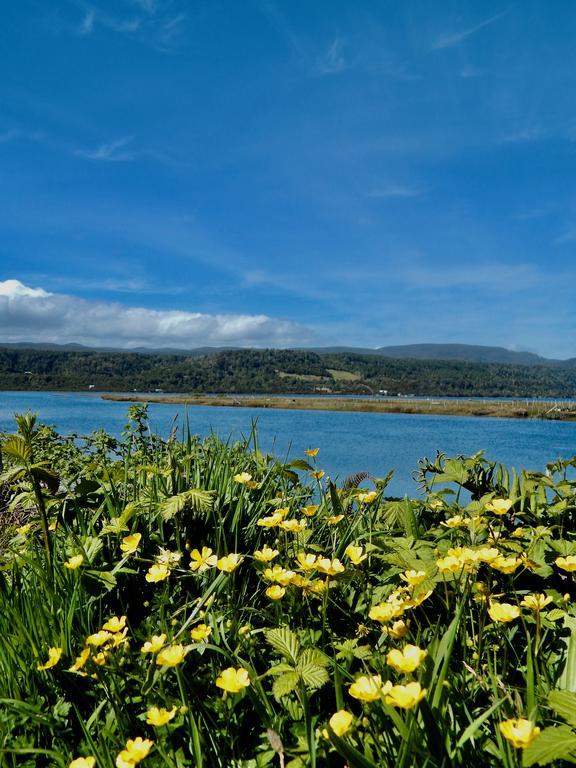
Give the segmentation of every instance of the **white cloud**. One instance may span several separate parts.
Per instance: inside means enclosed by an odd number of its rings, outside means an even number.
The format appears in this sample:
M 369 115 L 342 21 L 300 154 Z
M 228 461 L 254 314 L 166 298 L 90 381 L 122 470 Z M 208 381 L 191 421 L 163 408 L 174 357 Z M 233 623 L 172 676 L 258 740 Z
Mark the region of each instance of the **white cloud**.
M 373 198 L 413 198 L 421 195 L 421 190 L 415 187 L 404 185 L 397 185 L 391 184 L 377 187 L 373 189 L 368 193 L 368 197 Z
M 265 315 L 209 314 L 179 310 L 157 310 L 141 307 L 133 307 L 114 302 L 88 300 L 65 294 L 48 292 L 40 288 L 32 288 L 13 278 L 0 283 L 0 318 L 1 340 L 5 342 L 26 341 L 64 343 L 76 342 L 88 345 L 127 348 L 136 346 L 186 348 L 208 345 L 263 346 L 283 347 L 304 344 L 312 340 L 308 329 L 295 323 Z
M 117 162 L 124 162 L 133 160 L 135 156 L 134 152 L 126 149 L 128 145 L 132 142 L 133 137 L 124 137 L 109 142 L 103 143 L 92 149 L 76 149 L 73 154 L 77 156 L 96 161 Z
M 508 11 L 504 11 L 496 14 L 473 26 L 451 33 L 446 33 L 438 37 L 432 46 L 432 50 L 444 49 L 454 47 L 458 45 L 481 30 L 494 23 L 501 18 L 506 15 Z
M 95 11 L 91 9 L 85 15 L 80 26 L 79 31 L 79 35 L 87 35 L 91 34 L 94 28 L 94 24 L 96 17 Z
M 343 47 L 342 41 L 336 37 L 329 47 L 317 60 L 314 67 L 314 74 L 321 76 L 332 75 L 337 74 L 343 71 L 348 67 L 342 51 Z

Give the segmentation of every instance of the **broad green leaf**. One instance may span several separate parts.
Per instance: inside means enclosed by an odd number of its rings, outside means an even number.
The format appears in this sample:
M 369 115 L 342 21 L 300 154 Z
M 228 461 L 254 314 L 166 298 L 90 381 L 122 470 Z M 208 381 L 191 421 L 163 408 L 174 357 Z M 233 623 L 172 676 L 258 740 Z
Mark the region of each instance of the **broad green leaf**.
M 552 691 L 548 698 L 548 704 L 556 713 L 570 725 L 576 726 L 576 693 L 569 691 Z
M 576 734 L 567 724 L 556 727 L 549 727 L 544 729 L 529 746 L 524 749 L 522 762 L 523 768 L 528 768 L 534 765 L 547 765 L 557 760 L 569 760 L 574 763 L 573 757 L 576 752 Z
M 187 509 L 197 513 L 205 513 L 211 511 L 213 504 L 213 493 L 200 489 L 190 489 L 169 498 L 161 502 L 160 509 L 162 516 L 165 521 L 169 520 Z
M 289 694 L 296 689 L 300 681 L 300 674 L 294 670 L 290 672 L 286 672 L 275 679 L 272 687 L 272 691 L 275 698 L 278 701 L 284 696 Z
M 292 664 L 296 664 L 300 649 L 300 644 L 295 633 L 291 631 L 287 626 L 266 631 L 265 636 L 269 644 L 277 651 L 289 660 Z
M 298 668 L 298 672 L 307 688 L 314 690 L 319 688 L 326 684 L 329 680 L 329 675 L 326 669 L 314 664 L 306 664 Z
M 330 664 L 328 657 L 322 652 L 315 648 L 308 648 L 303 650 L 298 659 L 298 668 L 311 664 L 321 667 L 326 667 Z

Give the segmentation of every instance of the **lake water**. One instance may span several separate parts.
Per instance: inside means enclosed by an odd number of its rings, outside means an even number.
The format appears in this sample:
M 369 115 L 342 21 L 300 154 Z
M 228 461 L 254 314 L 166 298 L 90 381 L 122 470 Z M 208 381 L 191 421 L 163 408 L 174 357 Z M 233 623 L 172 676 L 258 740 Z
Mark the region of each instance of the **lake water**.
M 149 411 L 152 430 L 163 436 L 168 436 L 176 419 L 181 426 L 187 413 L 193 432 L 204 436 L 213 432 L 224 438 L 250 434 L 252 421 L 257 421 L 261 449 L 272 451 L 279 457 L 302 457 L 305 448 L 320 447 L 318 463 L 330 476 L 342 480 L 349 474 L 363 470 L 381 478 L 391 469 L 395 469 L 395 476 L 388 488 L 387 495 L 417 495 L 417 488 L 412 476 L 420 457 L 434 458 L 437 449 L 450 456 L 484 450 L 488 458 L 511 466 L 543 471 L 547 462 L 576 455 L 576 422 L 563 422 L 424 415 L 275 410 L 227 407 L 163 405 L 150 404 Z M 128 404 L 103 400 L 97 396 L 74 393 L 0 392 L 0 432 L 15 431 L 14 414 L 31 410 L 38 413 L 40 421 L 55 426 L 60 432 L 87 435 L 99 427 L 119 437 L 126 422 Z

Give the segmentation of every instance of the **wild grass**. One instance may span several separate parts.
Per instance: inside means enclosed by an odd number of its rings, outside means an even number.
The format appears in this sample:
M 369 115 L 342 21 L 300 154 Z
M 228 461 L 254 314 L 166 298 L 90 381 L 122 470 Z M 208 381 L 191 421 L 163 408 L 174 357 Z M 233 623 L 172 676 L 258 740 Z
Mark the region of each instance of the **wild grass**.
M 236 445 L 185 434 L 164 441 L 148 432 L 146 407 L 134 406 L 122 441 L 98 432 L 82 445 L 24 416 L 18 418 L 16 433 L 2 440 L 3 535 L 0 554 L 0 766 L 132 767 L 136 765 L 207 768 L 277 766 L 424 767 L 569 764 L 576 761 L 576 607 L 574 601 L 576 486 L 573 476 L 576 460 L 554 462 L 545 474 L 514 474 L 478 455 L 468 458 L 423 460 L 417 470 L 422 495 L 413 499 L 386 498 L 386 479 L 351 478 L 338 489 L 322 471 L 320 450 L 283 464 L 259 450 L 256 433 Z

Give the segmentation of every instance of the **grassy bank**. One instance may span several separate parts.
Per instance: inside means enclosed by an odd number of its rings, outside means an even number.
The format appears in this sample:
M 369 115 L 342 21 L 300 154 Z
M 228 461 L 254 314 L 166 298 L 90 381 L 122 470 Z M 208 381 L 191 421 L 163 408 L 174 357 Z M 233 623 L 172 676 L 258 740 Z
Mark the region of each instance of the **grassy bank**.
M 0 765 L 8 767 L 133 768 L 142 762 L 145 766 L 231 768 L 283 767 L 429 768 L 543 765 L 576 757 L 576 584 L 576 483 L 571 479 L 576 460 L 549 464 L 547 474 L 513 474 L 479 456 L 419 462 L 418 477 L 423 499 L 387 499 L 386 481 L 359 474 L 336 488 L 322 472 L 322 452 L 313 448 L 287 465 L 259 451 L 256 435 L 234 446 L 186 434 L 163 441 L 149 433 L 145 407 L 134 406 L 121 442 L 98 431 L 82 445 L 36 424 L 32 417 L 19 417 L 16 434 L 2 438 L 0 560 Z
M 528 418 L 567 421 L 576 421 L 576 403 L 567 402 L 559 403 L 528 401 L 467 400 L 463 401 L 440 399 L 401 398 L 390 400 L 314 397 L 242 396 L 151 395 L 106 394 L 103 399 L 124 402 L 133 402 L 167 404 L 184 404 L 192 406 L 216 406 L 304 410 L 340 411 L 380 413 L 430 414 L 452 416 L 475 416 L 509 418 Z

